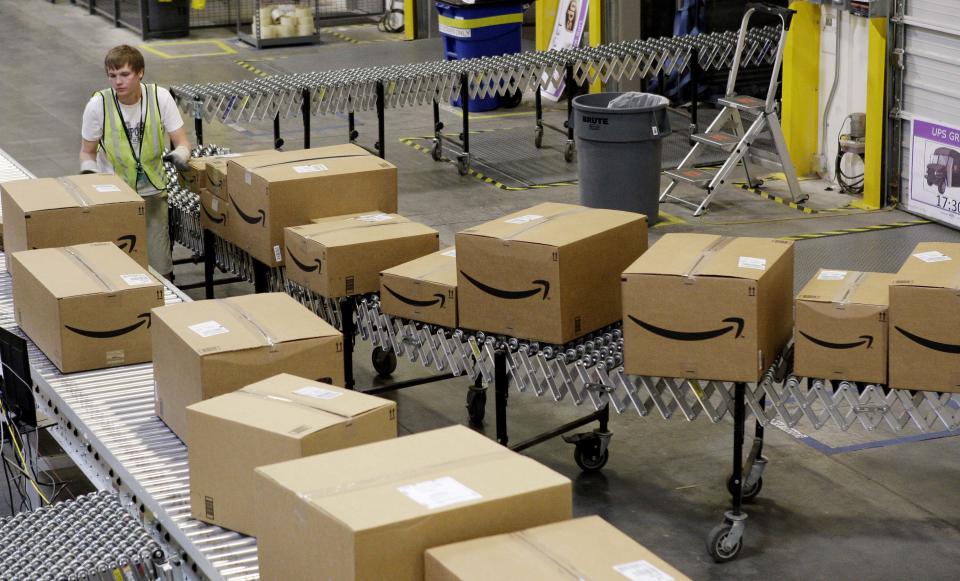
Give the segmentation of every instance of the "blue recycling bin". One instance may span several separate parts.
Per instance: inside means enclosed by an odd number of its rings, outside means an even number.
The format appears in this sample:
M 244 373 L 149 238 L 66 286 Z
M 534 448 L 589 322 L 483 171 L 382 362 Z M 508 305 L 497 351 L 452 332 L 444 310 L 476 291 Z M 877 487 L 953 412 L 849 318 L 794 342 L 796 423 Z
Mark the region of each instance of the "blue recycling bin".
M 447 60 L 455 60 L 493 56 L 521 52 L 523 13 L 532 0 L 475 0 L 471 3 L 460 0 L 437 0 L 436 5 L 439 15 L 439 28 L 444 44 L 444 55 Z M 494 96 L 470 99 L 470 111 L 487 111 L 495 109 L 501 105 L 501 97 Z M 450 100 L 456 106 L 460 106 L 460 97 Z

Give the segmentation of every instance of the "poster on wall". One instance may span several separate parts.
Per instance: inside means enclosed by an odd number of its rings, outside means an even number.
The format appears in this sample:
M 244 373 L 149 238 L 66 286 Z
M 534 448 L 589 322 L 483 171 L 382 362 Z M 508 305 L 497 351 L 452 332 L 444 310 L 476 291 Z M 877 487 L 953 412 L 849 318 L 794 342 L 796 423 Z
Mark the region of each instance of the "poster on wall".
M 578 47 L 581 41 L 588 14 L 589 0 L 560 0 L 552 36 L 547 50 L 557 50 Z M 542 95 L 553 102 L 559 101 L 565 88 L 565 83 L 563 79 L 554 79 L 544 75 L 542 86 L 543 86 Z
M 911 122 L 911 158 L 909 180 L 909 191 L 905 206 L 909 211 L 960 228 L 960 128 L 948 126 L 925 120 L 915 119 Z

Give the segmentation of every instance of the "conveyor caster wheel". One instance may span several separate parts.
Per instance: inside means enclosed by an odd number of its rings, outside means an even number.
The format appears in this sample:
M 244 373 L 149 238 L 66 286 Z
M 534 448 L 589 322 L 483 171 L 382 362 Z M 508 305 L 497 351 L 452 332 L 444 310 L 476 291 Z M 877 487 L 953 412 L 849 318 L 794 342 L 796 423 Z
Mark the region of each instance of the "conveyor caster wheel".
M 442 144 L 440 138 L 434 138 L 432 147 L 430 152 L 431 156 L 434 161 L 440 161 L 442 158 Z
M 458 171 L 461 176 L 465 176 L 469 173 L 470 165 L 470 161 L 468 155 L 460 155 L 457 159 L 457 167 Z
M 725 520 L 725 522 L 714 527 L 710 532 L 707 539 L 707 551 L 716 563 L 724 563 L 734 560 L 739 554 L 742 548 L 742 520 L 739 524 L 739 530 L 737 530 L 738 523 Z
M 577 465 L 585 472 L 595 472 L 600 470 L 607 464 L 609 457 L 609 450 L 604 450 L 600 453 L 600 440 L 597 438 L 590 441 L 585 441 L 577 444 L 574 453 L 574 459 Z
M 397 359 L 396 354 L 392 351 L 386 351 L 380 347 L 375 347 L 372 353 L 372 364 L 379 377 L 388 377 L 397 369 Z
M 468 418 L 471 425 L 476 426 L 482 425 L 485 417 L 486 403 L 486 387 L 477 388 L 472 386 L 468 391 L 467 395 L 466 406 L 468 413 Z
M 758 496 L 762 488 L 763 481 L 761 476 L 752 485 L 748 486 L 745 481 L 741 497 L 744 502 L 752 501 Z M 728 492 L 733 496 L 735 491 L 735 487 L 732 474 L 728 479 L 727 484 Z
M 564 160 L 568 163 L 572 162 L 574 158 L 575 149 L 575 145 L 573 141 L 568 141 L 565 148 L 564 153 Z
M 534 143 L 536 148 L 541 149 L 543 144 L 544 128 L 541 126 L 537 126 L 535 130 Z

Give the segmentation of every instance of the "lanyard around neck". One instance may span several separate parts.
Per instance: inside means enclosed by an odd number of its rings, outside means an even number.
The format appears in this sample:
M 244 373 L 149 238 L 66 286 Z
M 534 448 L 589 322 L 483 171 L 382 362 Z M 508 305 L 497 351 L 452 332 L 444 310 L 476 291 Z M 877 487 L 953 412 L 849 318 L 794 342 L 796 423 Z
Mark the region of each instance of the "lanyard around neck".
M 142 169 L 141 161 L 142 147 L 145 135 L 145 125 L 146 117 L 143 106 L 144 96 L 144 91 L 145 87 L 141 83 L 141 94 L 139 102 L 140 106 L 140 113 L 141 123 L 139 127 L 141 132 L 141 136 L 138 142 L 138 149 L 134 151 L 131 135 L 124 118 L 122 110 L 115 90 L 111 89 L 112 95 L 120 118 L 124 133 L 132 153 L 134 154 L 138 172 Z

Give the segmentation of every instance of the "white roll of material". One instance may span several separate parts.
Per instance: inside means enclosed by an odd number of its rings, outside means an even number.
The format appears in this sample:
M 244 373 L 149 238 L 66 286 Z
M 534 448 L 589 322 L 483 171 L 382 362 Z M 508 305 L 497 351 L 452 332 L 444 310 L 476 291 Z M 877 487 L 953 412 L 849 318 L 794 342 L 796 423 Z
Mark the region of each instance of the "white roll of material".
M 271 39 L 277 37 L 277 26 L 267 24 L 269 25 L 260 25 L 260 39 Z
M 302 25 L 304 20 L 313 20 L 313 12 L 312 8 L 306 7 L 296 7 L 296 15 Z
M 295 26 L 289 25 L 284 25 L 282 24 L 276 27 L 279 31 L 278 37 L 283 38 L 290 38 L 295 36 L 296 30 Z
M 306 24 L 300 24 L 297 29 L 298 33 L 298 36 L 304 37 L 309 36 L 313 36 L 315 33 L 315 29 L 313 23 L 308 23 Z
M 261 24 L 269 25 L 273 23 L 272 7 L 261 7 L 259 11 L 259 17 Z
M 289 26 L 295 29 L 298 25 L 298 20 L 296 16 L 281 16 L 280 21 L 280 26 Z

